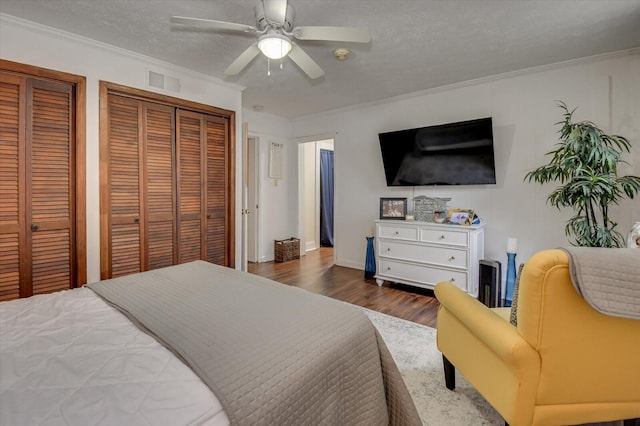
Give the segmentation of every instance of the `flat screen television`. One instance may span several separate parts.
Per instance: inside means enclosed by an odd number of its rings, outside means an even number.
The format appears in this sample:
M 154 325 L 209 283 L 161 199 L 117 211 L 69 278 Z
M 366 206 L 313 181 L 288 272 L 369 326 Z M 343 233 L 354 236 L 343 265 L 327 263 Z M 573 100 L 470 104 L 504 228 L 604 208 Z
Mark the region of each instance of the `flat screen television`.
M 492 118 L 488 118 L 383 133 L 379 133 L 379 138 L 387 186 L 465 185 L 496 184 L 492 124 Z

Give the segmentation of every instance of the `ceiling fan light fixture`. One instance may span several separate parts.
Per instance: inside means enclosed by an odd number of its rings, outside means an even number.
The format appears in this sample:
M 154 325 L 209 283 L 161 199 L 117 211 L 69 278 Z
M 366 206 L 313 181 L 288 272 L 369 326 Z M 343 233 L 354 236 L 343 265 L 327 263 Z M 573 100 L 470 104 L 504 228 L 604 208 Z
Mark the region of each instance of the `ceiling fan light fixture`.
M 292 44 L 288 37 L 274 32 L 263 35 L 258 42 L 258 48 L 268 58 L 276 60 L 285 57 L 289 53 L 292 48 Z

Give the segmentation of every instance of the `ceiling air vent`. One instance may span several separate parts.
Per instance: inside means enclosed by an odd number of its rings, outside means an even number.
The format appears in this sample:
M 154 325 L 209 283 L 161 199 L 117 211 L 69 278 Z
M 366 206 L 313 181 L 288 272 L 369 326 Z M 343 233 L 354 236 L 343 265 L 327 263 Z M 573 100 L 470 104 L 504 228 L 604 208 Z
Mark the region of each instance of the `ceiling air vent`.
M 169 91 L 177 93 L 180 91 L 180 83 L 179 79 L 149 70 L 148 69 L 147 82 L 148 87 L 150 87 Z

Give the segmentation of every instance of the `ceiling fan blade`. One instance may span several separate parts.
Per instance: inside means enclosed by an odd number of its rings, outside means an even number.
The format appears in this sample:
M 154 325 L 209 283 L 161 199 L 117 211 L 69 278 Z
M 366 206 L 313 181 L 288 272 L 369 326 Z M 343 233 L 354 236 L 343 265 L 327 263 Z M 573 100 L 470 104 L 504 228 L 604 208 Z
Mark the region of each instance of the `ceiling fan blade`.
M 172 23 L 203 27 L 212 29 L 236 31 L 252 33 L 258 31 L 255 27 L 248 25 L 229 22 L 206 19 L 177 16 L 173 16 L 169 19 Z
M 322 26 L 303 26 L 294 28 L 292 32 L 294 37 L 301 40 L 311 40 L 334 41 L 368 43 L 371 39 L 370 31 L 364 27 L 344 27 Z
M 312 58 L 297 45 L 293 44 L 292 48 L 288 55 L 291 60 L 295 63 L 307 74 L 309 78 L 314 79 L 318 78 L 324 75 L 324 72 Z
M 257 46 L 257 41 L 247 49 L 238 57 L 234 61 L 224 72 L 225 75 L 236 75 L 242 71 L 260 52 Z
M 265 17 L 272 23 L 280 25 L 283 25 L 285 21 L 288 1 L 286 0 L 262 0 L 264 11 Z

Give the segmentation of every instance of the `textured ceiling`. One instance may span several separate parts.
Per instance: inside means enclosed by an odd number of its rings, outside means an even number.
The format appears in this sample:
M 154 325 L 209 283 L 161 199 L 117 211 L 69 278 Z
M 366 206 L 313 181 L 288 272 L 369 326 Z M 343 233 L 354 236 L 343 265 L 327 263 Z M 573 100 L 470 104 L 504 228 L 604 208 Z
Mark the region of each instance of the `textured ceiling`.
M 296 11 L 294 25 L 366 26 L 372 31 L 372 41 L 365 45 L 330 42 L 299 42 L 300 46 L 325 70 L 325 76 L 310 81 L 291 61 L 285 61 L 283 71 L 273 66 L 271 76 L 267 76 L 267 60 L 260 55 L 240 74 L 230 79 L 222 73 L 236 57 L 256 40 L 254 35 L 199 30 L 188 31 L 169 24 L 170 15 L 179 15 L 228 21 L 254 25 L 253 7 L 258 0 L 0 0 L 0 12 L 50 26 L 153 57 L 245 86 L 242 103 L 247 107 L 262 105 L 265 112 L 290 118 L 507 72 L 620 50 L 640 47 L 640 0 L 290 0 Z M 353 56 L 344 62 L 335 60 L 331 52 L 337 47 L 348 47 Z

